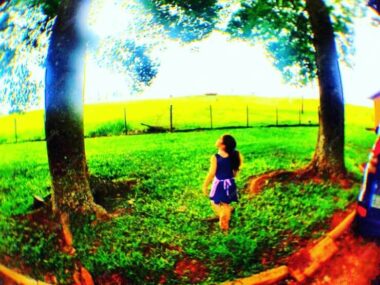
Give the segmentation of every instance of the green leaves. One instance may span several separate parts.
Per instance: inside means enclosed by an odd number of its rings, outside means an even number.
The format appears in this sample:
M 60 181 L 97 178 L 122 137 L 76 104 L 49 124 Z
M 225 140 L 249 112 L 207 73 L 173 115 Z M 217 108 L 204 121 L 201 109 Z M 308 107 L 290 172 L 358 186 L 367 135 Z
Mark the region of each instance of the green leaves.
M 58 15 L 59 6 L 61 1 L 59 0 L 30 0 L 28 1 L 24 1 L 30 3 L 30 5 L 36 6 L 40 6 L 43 10 L 45 15 L 46 15 L 51 19 Z
M 305 1 L 295 1 L 285 0 L 281 1 L 252 0 L 248 1 L 240 1 L 241 5 L 239 9 L 233 15 L 228 25 L 227 31 L 236 37 L 243 37 L 252 42 L 263 42 L 272 58 L 274 64 L 282 73 L 286 81 L 296 85 L 303 85 L 309 82 L 317 76 L 317 69 L 315 55 L 315 51 L 313 45 L 313 36 L 308 17 L 305 11 Z M 335 32 L 337 36 L 342 58 L 349 63 L 349 56 L 353 51 L 351 47 L 352 28 L 352 19 L 357 13 L 357 8 L 354 0 L 347 4 L 340 1 L 335 1 L 331 5 L 331 15 L 333 22 Z
M 164 26 L 167 31 L 172 38 L 178 38 L 185 42 L 188 42 L 201 39 L 211 32 L 212 32 L 217 22 L 217 15 L 220 8 L 217 4 L 218 0 L 193 0 L 189 1 L 173 0 L 143 0 L 145 7 L 152 12 L 156 21 L 160 24 Z
M 55 18 L 58 14 L 59 6 L 62 1 L 58 0 L 11 0 L 11 5 L 23 4 L 25 8 L 30 8 L 39 7 L 43 10 L 44 14 L 48 16 L 50 20 L 51 19 Z

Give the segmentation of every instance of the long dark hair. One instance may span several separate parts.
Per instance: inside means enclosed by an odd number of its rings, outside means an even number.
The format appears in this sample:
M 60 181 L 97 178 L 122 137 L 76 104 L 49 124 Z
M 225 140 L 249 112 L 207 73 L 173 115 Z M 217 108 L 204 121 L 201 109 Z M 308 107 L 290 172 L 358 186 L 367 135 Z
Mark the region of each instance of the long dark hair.
M 235 171 L 238 171 L 240 167 L 241 163 L 241 161 L 239 151 L 236 150 L 236 148 L 237 144 L 235 139 L 231 135 L 225 134 L 227 135 L 223 135 L 222 140 L 225 147 L 225 150 L 228 154 L 231 160 L 232 165 L 232 169 Z

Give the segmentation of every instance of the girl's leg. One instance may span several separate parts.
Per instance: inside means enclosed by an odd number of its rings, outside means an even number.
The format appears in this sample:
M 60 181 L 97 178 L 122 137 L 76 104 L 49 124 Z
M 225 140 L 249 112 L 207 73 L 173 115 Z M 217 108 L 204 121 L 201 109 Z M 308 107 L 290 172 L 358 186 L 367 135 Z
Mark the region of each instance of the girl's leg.
M 219 217 L 220 217 L 221 211 L 221 204 L 216 204 L 212 201 L 209 202 L 211 202 L 211 206 L 215 214 Z
M 229 228 L 229 224 L 231 216 L 232 207 L 228 204 L 224 203 L 221 204 L 221 209 L 219 217 L 220 228 L 227 231 Z

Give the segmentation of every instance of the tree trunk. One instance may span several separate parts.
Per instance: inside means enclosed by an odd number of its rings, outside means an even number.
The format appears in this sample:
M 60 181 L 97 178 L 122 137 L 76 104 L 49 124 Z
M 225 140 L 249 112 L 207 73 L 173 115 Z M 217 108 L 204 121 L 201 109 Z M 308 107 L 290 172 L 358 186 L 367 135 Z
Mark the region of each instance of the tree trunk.
M 306 7 L 310 20 L 313 36 L 313 43 L 315 47 L 320 95 L 320 99 L 319 120 L 320 124 L 317 144 L 315 154 L 311 166 L 321 175 L 327 177 L 338 177 L 346 174 L 344 159 L 344 103 L 342 86 L 335 40 L 333 27 L 330 18 L 328 9 L 323 0 L 306 0 Z
M 53 28 L 47 58 L 46 74 L 45 83 L 45 127 L 49 165 L 52 182 L 52 200 L 54 212 L 64 216 L 63 220 L 67 220 L 66 216 L 71 213 L 89 214 L 94 212 L 97 216 L 106 214 L 104 209 L 95 204 L 89 185 L 85 153 L 83 123 L 83 75 L 85 52 L 85 45 L 84 33 L 86 18 L 90 0 L 63 0 L 56 21 Z

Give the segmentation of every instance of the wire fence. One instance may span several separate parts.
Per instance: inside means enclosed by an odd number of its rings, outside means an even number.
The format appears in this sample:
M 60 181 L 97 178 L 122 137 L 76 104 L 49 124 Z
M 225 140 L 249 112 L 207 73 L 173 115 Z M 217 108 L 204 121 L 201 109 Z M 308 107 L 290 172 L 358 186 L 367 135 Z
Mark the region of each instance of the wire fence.
M 291 101 L 283 100 L 279 102 L 264 101 L 260 102 L 248 102 L 244 101 L 236 103 L 232 98 L 227 99 L 200 100 L 191 104 L 184 99 L 156 101 L 158 100 L 130 102 L 123 104 L 102 104 L 85 106 L 84 115 L 84 128 L 86 137 L 108 136 L 125 134 L 129 135 L 147 132 L 172 132 L 226 128 L 243 128 L 269 126 L 274 127 L 289 126 L 312 126 L 318 124 L 318 107 L 315 100 L 306 102 L 300 101 Z M 0 143 L 12 143 L 26 141 L 36 141 L 45 139 L 44 128 L 44 114 L 42 110 L 21 114 L 0 117 Z

